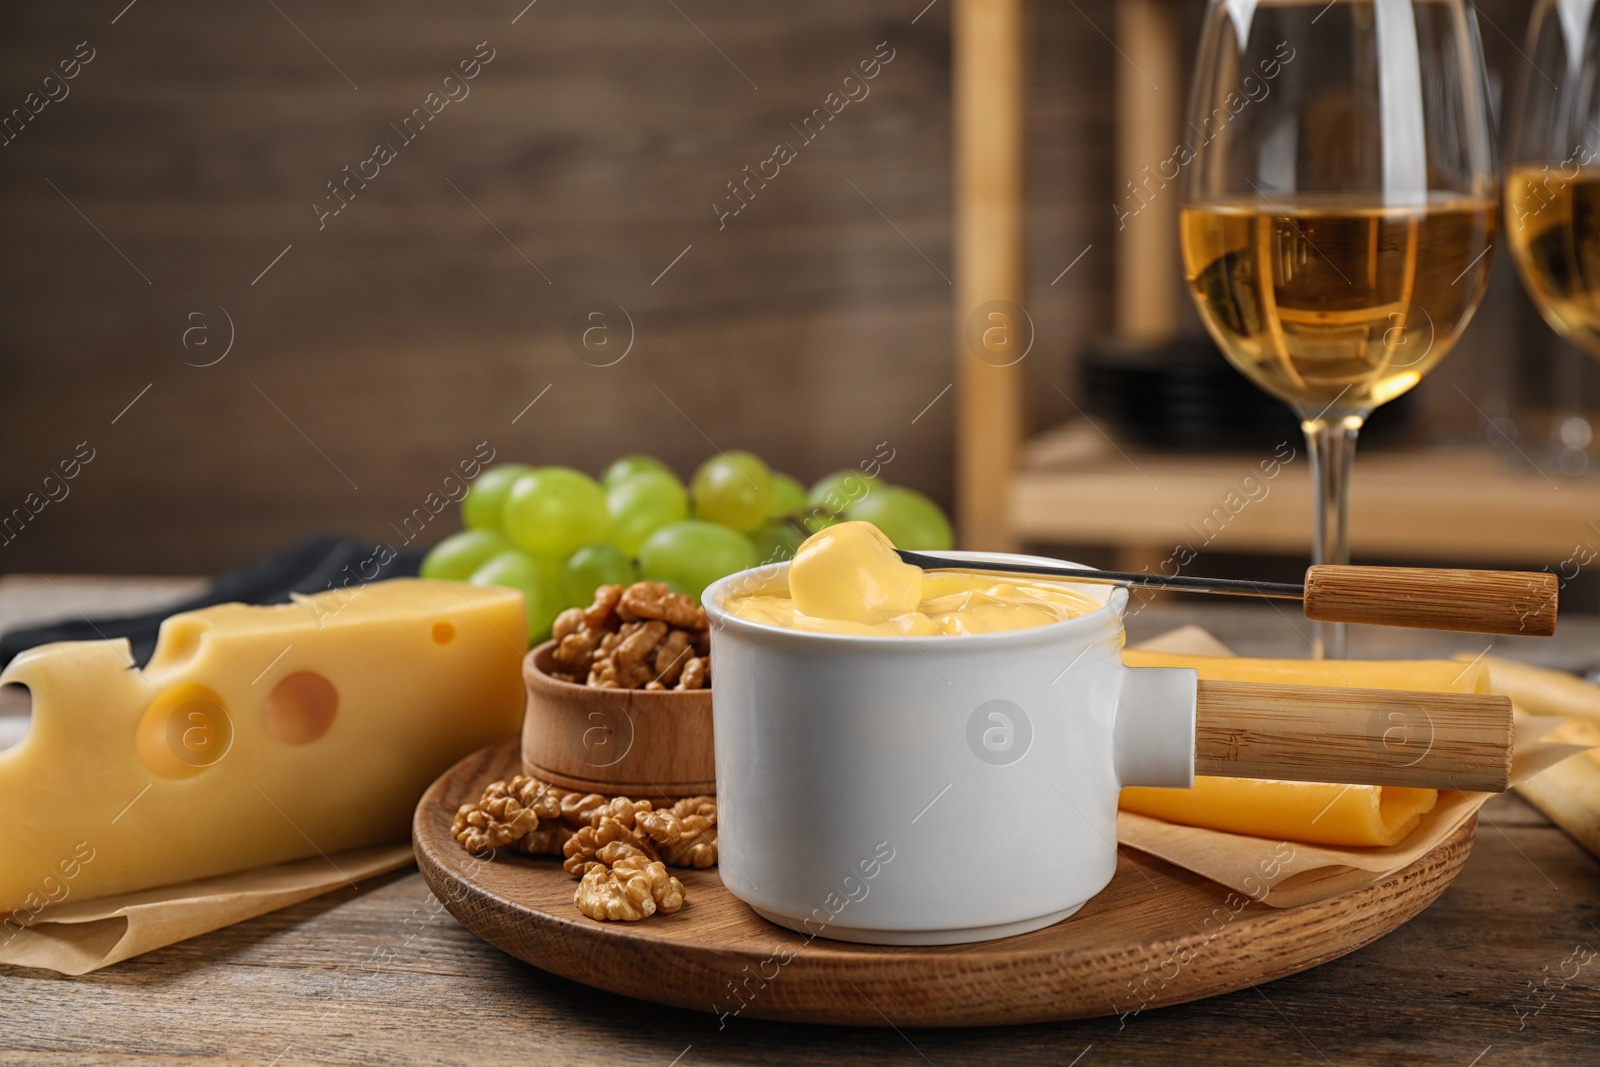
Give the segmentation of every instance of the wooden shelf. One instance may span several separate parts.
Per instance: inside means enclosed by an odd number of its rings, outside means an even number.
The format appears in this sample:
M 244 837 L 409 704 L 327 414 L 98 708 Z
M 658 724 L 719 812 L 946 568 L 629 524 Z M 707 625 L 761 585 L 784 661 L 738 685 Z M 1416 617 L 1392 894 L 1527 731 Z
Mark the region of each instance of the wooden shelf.
M 1009 525 L 1014 537 L 1032 542 L 1111 545 L 1129 559 L 1164 560 L 1179 543 L 1199 550 L 1309 555 L 1312 499 L 1309 464 L 1302 441 L 1290 441 L 1294 455 L 1269 479 L 1259 464 L 1274 459 L 1271 448 L 1255 454 L 1185 455 L 1147 452 L 1113 444 L 1089 423 L 1076 423 L 1030 442 L 1007 497 Z M 1600 478 L 1550 478 L 1516 459 L 1485 447 L 1443 450 L 1377 451 L 1357 455 L 1352 496 L 1351 539 L 1356 561 L 1383 557 L 1558 567 L 1581 544 L 1600 552 Z

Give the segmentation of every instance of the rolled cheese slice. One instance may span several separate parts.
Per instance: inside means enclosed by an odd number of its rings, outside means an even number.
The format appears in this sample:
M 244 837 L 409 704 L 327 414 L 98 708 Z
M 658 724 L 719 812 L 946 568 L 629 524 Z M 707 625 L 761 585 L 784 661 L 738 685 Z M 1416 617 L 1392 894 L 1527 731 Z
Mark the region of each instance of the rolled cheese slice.
M 528 634 L 519 591 L 399 578 L 325 593 L 277 606 L 222 605 L 172 616 L 163 623 L 156 651 L 145 670 L 133 668 L 126 640 L 57 643 L 21 653 L 0 676 L 0 683 L 20 683 L 30 689 L 34 711 L 27 736 L 0 755 L 0 917 L 8 932 L 56 901 L 91 899 L 408 838 L 412 811 L 425 788 L 455 761 L 490 742 L 517 734 L 526 697 L 519 672 Z
M 1191 790 L 1133 787 L 1122 790 L 1120 809 L 1183 824 L 1257 836 L 1341 846 L 1389 846 L 1401 842 L 1436 804 L 1437 790 L 1197 776 Z
M 1566 672 L 1491 656 L 1481 657 L 1489 670 L 1495 692 L 1509 696 L 1521 710 L 1540 715 L 1555 715 L 1578 719 L 1600 727 L 1600 688 Z
M 1237 833 L 1341 846 L 1391 846 L 1405 839 L 1437 802 L 1437 790 L 1211 777 L 1200 776 L 1191 789 L 1127 788 L 1121 792 L 1120 809 L 1183 824 Z M 1478 693 L 1489 692 L 1489 673 L 1484 664 L 1443 661 L 1322 661 L 1201 656 L 1124 650 L 1124 662 L 1131 667 L 1189 667 L 1205 680 Z

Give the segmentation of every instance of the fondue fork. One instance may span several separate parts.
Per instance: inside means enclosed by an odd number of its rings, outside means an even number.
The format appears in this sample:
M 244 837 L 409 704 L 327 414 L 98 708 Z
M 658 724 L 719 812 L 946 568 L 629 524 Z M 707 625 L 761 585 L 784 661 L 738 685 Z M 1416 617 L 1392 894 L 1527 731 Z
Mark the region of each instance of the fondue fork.
M 1063 578 L 1078 582 L 1301 601 L 1307 619 L 1478 633 L 1550 636 L 1556 631 L 1559 586 L 1553 573 L 1459 569 L 1317 565 L 1307 568 L 1304 583 L 1276 583 L 1142 572 L 1122 572 L 1027 561 L 971 560 L 928 552 L 896 550 L 902 561 L 922 568 Z

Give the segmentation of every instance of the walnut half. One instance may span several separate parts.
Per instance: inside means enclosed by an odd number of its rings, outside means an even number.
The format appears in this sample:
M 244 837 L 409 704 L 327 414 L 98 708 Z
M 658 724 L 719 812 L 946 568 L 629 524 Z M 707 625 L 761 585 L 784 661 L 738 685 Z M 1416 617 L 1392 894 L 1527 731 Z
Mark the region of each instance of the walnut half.
M 680 909 L 684 901 L 684 890 L 680 881 L 668 873 L 664 864 L 620 842 L 613 842 L 600 851 L 598 863 L 590 867 L 575 891 L 574 902 L 582 914 L 600 921 L 638 921 L 657 913 L 673 913 Z
M 632 801 L 625 797 L 616 797 L 594 809 L 590 814 L 589 825 L 580 828 L 563 844 L 564 868 L 575 877 L 582 877 L 597 864 L 605 864 L 605 860 L 599 858 L 604 849 L 614 843 L 619 843 L 647 855 L 652 860 L 659 858 L 649 838 L 638 831 L 636 824 L 639 814 L 650 811 L 652 806 L 650 801 Z
M 526 852 L 558 851 L 568 835 L 560 835 L 561 792 L 534 778 L 519 775 L 508 781 L 496 781 L 487 786 L 478 804 L 462 805 L 455 814 L 451 834 L 471 853 L 511 846 Z
M 667 808 L 638 812 L 635 818 L 636 829 L 649 839 L 662 860 L 672 866 L 706 868 L 716 865 L 718 850 L 716 823 L 717 813 L 715 799 L 709 796 L 683 798 Z

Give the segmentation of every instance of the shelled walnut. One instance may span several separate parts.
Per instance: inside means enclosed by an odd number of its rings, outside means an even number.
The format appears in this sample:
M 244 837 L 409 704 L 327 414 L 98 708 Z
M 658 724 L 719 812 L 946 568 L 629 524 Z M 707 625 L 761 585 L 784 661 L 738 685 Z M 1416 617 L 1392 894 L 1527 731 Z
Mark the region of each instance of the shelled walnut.
M 452 836 L 470 853 L 505 848 L 524 853 L 562 855 L 565 843 L 581 830 L 589 830 L 597 812 L 614 813 L 616 801 L 598 794 L 569 791 L 521 774 L 509 780 L 495 781 L 486 787 L 477 804 L 460 805 L 452 823 Z
M 586 608 L 570 608 L 558 615 L 552 627 L 554 678 L 601 688 L 694 690 L 710 685 L 709 622 L 703 609 L 693 598 L 671 592 L 667 584 L 638 582 L 626 587 L 610 585 L 597 588 L 593 604 Z
M 672 866 L 703 868 L 715 865 L 717 861 L 716 802 L 711 796 L 697 796 L 679 800 L 669 807 L 639 812 L 635 818 L 635 828 L 653 843 L 661 859 Z
M 638 921 L 657 912 L 672 913 L 680 909 L 685 899 L 684 888 L 679 880 L 668 873 L 663 863 L 619 841 L 607 845 L 584 875 L 574 896 L 574 902 L 581 913 L 596 920 Z
M 553 787 L 528 776 L 517 776 L 508 781 L 495 781 L 487 787 L 477 805 L 462 805 L 455 814 L 451 833 L 468 851 L 473 853 L 506 847 L 529 853 L 558 852 L 571 832 L 562 833 L 560 797 Z
M 598 855 L 613 843 L 625 845 L 649 856 L 651 860 L 659 859 L 651 840 L 637 830 L 636 821 L 638 813 L 651 811 L 650 801 L 634 802 L 625 797 L 617 797 L 592 812 L 590 824 L 580 829 L 563 844 L 564 869 L 575 876 L 582 876 L 598 861 Z
M 685 901 L 683 884 L 668 873 L 667 866 L 706 868 L 717 864 L 716 803 L 712 796 L 687 797 L 657 809 L 650 801 L 566 791 L 525 775 L 489 784 L 478 803 L 460 806 L 451 829 L 454 837 L 470 852 L 508 847 L 522 853 L 564 856 L 564 869 L 581 880 L 573 899 L 580 912 L 598 920 L 637 921 L 658 912 L 675 913 Z

